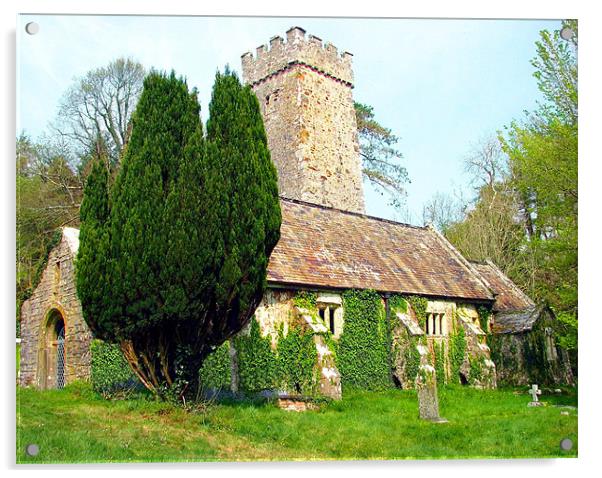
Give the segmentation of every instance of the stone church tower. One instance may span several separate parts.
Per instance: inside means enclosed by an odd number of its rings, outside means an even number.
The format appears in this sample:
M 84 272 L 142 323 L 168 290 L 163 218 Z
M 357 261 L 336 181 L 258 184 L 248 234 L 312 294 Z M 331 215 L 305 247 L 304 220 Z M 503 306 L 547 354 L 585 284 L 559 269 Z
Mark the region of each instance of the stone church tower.
M 266 44 L 258 47 L 256 56 L 249 52 L 242 56 L 243 81 L 251 85 L 260 102 L 272 158 L 278 170 L 280 194 L 286 197 L 355 212 L 364 212 L 364 202 L 357 130 L 352 92 L 353 76 L 350 53 L 344 52 L 341 56 L 334 46 L 312 35 L 306 38 L 304 29 L 293 27 L 287 33 L 286 43 L 279 35 L 271 39 L 269 49 Z

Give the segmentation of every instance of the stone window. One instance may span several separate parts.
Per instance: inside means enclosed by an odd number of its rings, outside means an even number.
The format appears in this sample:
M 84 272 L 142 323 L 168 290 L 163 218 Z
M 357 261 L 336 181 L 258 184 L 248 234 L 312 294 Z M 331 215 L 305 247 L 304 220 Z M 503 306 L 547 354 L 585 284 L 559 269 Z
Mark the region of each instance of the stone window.
M 332 334 L 333 336 L 338 337 L 337 322 L 336 324 L 335 315 L 336 311 L 339 307 L 338 305 L 330 304 L 329 305 L 319 306 L 318 311 L 319 316 L 322 321 Z
M 428 313 L 426 319 L 425 332 L 427 336 L 443 336 L 447 334 L 445 318 L 445 314 L 441 313 Z

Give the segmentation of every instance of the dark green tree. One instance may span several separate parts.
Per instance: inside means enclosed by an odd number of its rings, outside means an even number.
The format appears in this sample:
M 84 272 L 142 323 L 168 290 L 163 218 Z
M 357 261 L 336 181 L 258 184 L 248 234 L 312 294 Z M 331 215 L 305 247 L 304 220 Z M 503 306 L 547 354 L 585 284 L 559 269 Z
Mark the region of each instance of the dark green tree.
M 107 309 L 111 291 L 107 279 L 108 229 L 109 211 L 109 175 L 106 166 L 107 159 L 103 149 L 99 148 L 99 156 L 93 159 L 91 171 L 87 178 L 80 210 L 80 244 L 76 266 L 77 271 L 76 280 L 79 299 L 87 317 L 96 317 L 100 320 L 88 320 L 87 322 L 93 332 L 100 337 L 104 335 L 98 327 Z
M 254 312 L 265 290 L 268 259 L 280 236 L 281 217 L 277 184 L 277 172 L 270 158 L 265 131 L 257 98 L 249 86 L 242 86 L 237 76 L 226 68 L 225 74 L 217 73 L 209 107 L 209 119 L 207 123 L 208 157 L 208 177 L 212 178 L 212 188 L 207 190 L 207 213 L 216 220 L 214 248 L 216 264 L 213 269 L 217 272 L 215 279 L 214 314 L 225 319 L 215 325 L 213 343 L 225 333 L 229 336 L 247 322 Z
M 100 339 L 119 344 L 128 362 L 138 377 L 151 391 L 165 398 L 195 397 L 198 389 L 199 368 L 207 355 L 246 324 L 252 315 L 264 291 L 268 256 L 279 238 L 280 217 L 275 170 L 271 162 L 257 101 L 248 88 L 242 88 L 236 77 L 228 73 L 217 76 L 210 108 L 211 114 L 207 141 L 203 136 L 196 91 L 190 92 L 182 79 L 153 72 L 145 79 L 143 91 L 133 117 L 131 137 L 124 154 L 122 165 L 108 198 L 101 193 L 107 178 L 95 164 L 88 183 L 82 208 L 82 229 L 77 271 L 79 292 L 86 320 Z M 108 204 L 108 219 L 103 223 L 104 204 Z

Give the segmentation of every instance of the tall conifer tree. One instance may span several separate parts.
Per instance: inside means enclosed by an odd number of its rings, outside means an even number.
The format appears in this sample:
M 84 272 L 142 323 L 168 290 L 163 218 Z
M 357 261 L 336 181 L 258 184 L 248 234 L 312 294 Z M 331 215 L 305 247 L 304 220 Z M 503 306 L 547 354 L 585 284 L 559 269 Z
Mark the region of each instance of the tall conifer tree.
M 110 292 L 107 281 L 108 230 L 107 225 L 109 217 L 109 175 L 106 166 L 108 162 L 104 149 L 98 141 L 98 155 L 93 158 L 93 166 L 87 179 L 80 209 L 80 244 L 76 266 L 76 275 L 78 295 L 83 309 L 88 316 L 98 318 L 88 322 L 91 329 L 96 335 L 106 335 L 103 319 L 108 305 L 106 301 Z
M 265 131 L 257 98 L 249 86 L 242 86 L 237 76 L 226 68 L 225 74 L 217 73 L 212 94 L 207 125 L 208 153 L 208 176 L 214 186 L 206 200 L 211 217 L 217 218 L 216 241 L 215 314 L 227 318 L 219 324 L 225 330 L 238 322 L 246 323 L 250 319 L 264 292 L 268 259 L 280 236 L 281 213 L 278 197 L 277 172 L 270 158 Z M 214 331 L 219 336 L 224 332 L 218 329 Z
M 210 108 L 211 118 L 207 141 L 203 136 L 196 91 L 189 93 L 186 83 L 172 74 L 168 76 L 153 72 L 145 79 L 143 92 L 133 117 L 132 134 L 123 158 L 122 167 L 111 190 L 109 218 L 103 223 L 90 213 L 82 217 L 82 232 L 98 228 L 98 236 L 106 237 L 104 250 L 92 233 L 82 234 L 82 248 L 78 263 L 78 285 L 84 286 L 79 295 L 90 299 L 82 302 L 85 318 L 99 338 L 119 343 L 132 369 L 149 389 L 162 396 L 195 396 L 198 386 L 198 372 L 204 358 L 216 347 L 243 327 L 251 317 L 264 291 L 268 257 L 279 238 L 280 216 L 275 169 L 271 162 L 257 100 L 249 89 L 242 87 L 235 76 L 229 73 L 217 76 Z M 95 178 L 86 194 L 88 202 L 103 201 L 96 191 Z M 106 285 L 98 294 L 91 290 L 102 276 Z M 90 205 L 84 211 L 97 210 Z

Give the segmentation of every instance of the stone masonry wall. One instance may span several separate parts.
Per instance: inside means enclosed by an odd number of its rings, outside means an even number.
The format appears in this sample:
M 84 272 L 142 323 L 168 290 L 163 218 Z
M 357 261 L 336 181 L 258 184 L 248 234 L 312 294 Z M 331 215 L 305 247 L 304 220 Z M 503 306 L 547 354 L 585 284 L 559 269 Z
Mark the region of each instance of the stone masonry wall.
M 495 334 L 491 337 L 490 342 L 492 355 L 497 367 L 497 378 L 500 384 L 507 386 L 518 386 L 536 384 L 549 386 L 570 385 L 575 383 L 567 352 L 556 344 L 554 328 L 558 326 L 556 319 L 548 312 L 543 311 L 531 329 L 520 333 Z
M 21 343 L 20 382 L 21 386 L 30 386 L 43 387 L 45 382 L 44 377 L 39 377 L 41 350 L 44 345 L 44 339 L 48 322 L 53 311 L 60 313 L 65 323 L 65 384 L 79 379 L 88 380 L 90 375 L 90 348 L 91 334 L 83 318 L 81 307 L 76 291 L 73 253 L 68 241 L 64 235 L 58 246 L 50 252 L 47 266 L 42 275 L 41 281 L 29 299 L 21 307 Z
M 361 165 L 352 90 L 353 75 L 351 65 L 351 54 L 346 52 L 341 56 L 332 44 L 323 45 L 320 39 L 311 35 L 306 39 L 304 30 L 298 27 L 288 30 L 286 43 L 280 36 L 272 38 L 269 51 L 266 45 L 258 47 L 256 58 L 250 52 L 242 56 L 243 81 L 251 85 L 259 100 L 266 129 L 270 151 L 278 172 L 280 193 L 286 197 L 356 212 L 364 212 L 364 203 Z
M 460 371 L 465 377 L 469 377 L 472 385 L 482 388 L 496 388 L 495 371 L 495 366 L 491 359 L 489 348 L 486 343 L 486 335 L 482 330 L 479 324 L 479 316 L 475 305 L 464 304 L 443 300 L 429 300 L 426 310 L 427 314 L 444 314 L 440 329 L 437 325 L 437 334 L 426 335 L 424 324 L 420 324 L 413 310 L 409 306 L 406 313 L 398 313 L 392 319 L 392 356 L 393 374 L 398 385 L 402 388 L 412 388 L 418 371 L 419 358 L 415 350 L 416 345 L 423 344 L 429 352 L 429 357 L 433 366 L 437 366 L 437 357 L 436 348 L 441 347 L 444 361 L 442 365 L 447 383 L 455 383 L 459 378 L 451 375 L 452 369 L 450 350 L 450 338 L 461 326 L 464 330 L 465 352 Z M 479 376 L 474 378 L 474 371 L 478 365 Z
M 253 320 L 257 321 L 260 327 L 261 333 L 264 337 L 270 336 L 273 349 L 278 347 L 278 335 L 281 327 L 284 335 L 288 334 L 289 327 L 299 325 L 312 333 L 318 359 L 316 365 L 318 376 L 320 394 L 335 399 L 341 399 L 341 390 L 340 375 L 335 363 L 333 352 L 325 341 L 322 335 L 328 330 L 318 318 L 299 310 L 293 301 L 298 291 L 268 289 L 256 310 Z M 339 294 L 319 294 L 317 301 L 326 304 L 342 304 Z M 337 324 L 342 325 L 342 308 L 338 307 L 334 317 Z M 233 389 L 237 389 L 238 381 L 235 377 Z M 250 325 L 240 333 L 248 333 Z M 234 365 L 233 370 L 238 367 Z

